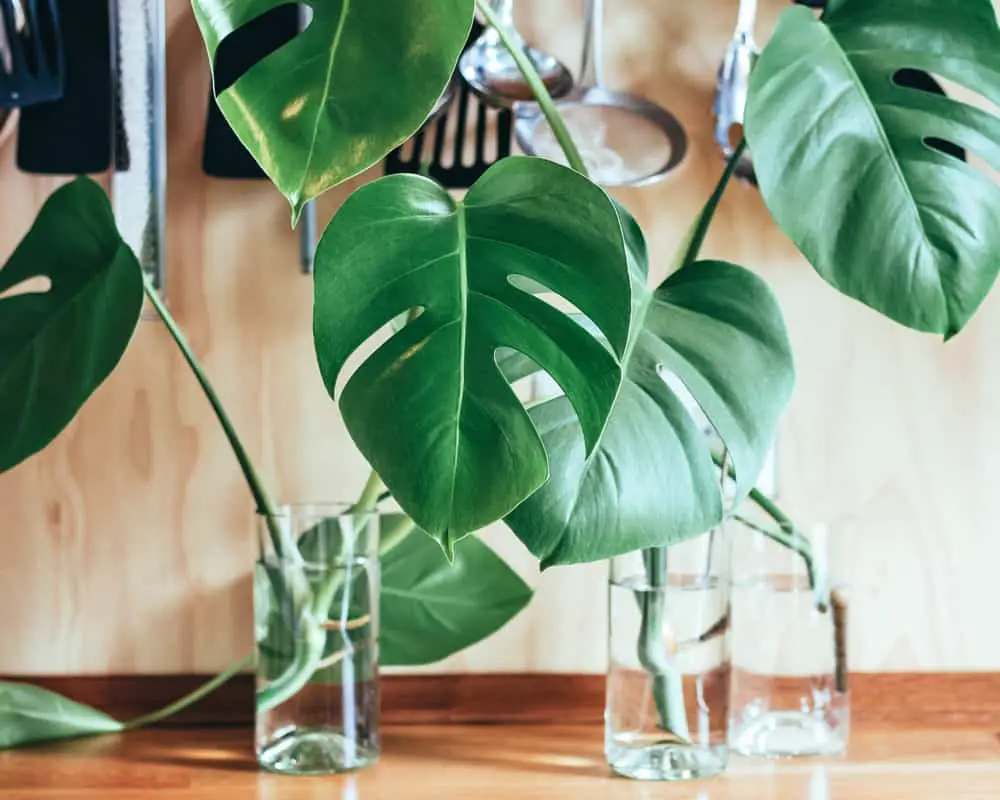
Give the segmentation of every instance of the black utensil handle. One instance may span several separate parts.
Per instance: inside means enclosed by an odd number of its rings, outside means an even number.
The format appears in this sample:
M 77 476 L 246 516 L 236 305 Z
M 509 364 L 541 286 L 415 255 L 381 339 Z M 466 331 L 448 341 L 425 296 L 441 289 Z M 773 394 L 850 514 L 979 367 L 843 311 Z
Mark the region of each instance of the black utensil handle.
M 295 4 L 276 7 L 232 34 L 221 43 L 216 55 L 215 72 L 215 89 L 220 93 L 233 84 L 253 65 L 295 37 L 299 30 L 299 8 Z M 220 111 L 214 98 L 210 95 L 203 160 L 203 171 L 211 177 L 231 179 L 262 179 L 266 176 L 233 132 Z
M 105 172 L 111 165 L 113 136 L 111 28 L 108 0 L 57 0 L 63 43 L 65 70 L 64 92 L 61 100 L 24 107 L 20 117 L 16 165 L 24 172 L 51 175 L 72 175 Z M 116 165 L 120 168 L 127 166 L 127 155 L 122 151 Z

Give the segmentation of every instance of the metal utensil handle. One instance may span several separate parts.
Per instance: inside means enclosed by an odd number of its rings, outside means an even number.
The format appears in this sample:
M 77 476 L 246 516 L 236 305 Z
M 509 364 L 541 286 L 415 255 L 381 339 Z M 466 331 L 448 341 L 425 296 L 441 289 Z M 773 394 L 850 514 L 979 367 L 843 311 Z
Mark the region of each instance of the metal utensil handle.
M 303 275 L 313 275 L 315 255 L 317 244 L 317 226 L 315 200 L 306 204 L 302 212 L 299 223 L 300 266 Z M 302 3 L 299 7 L 299 31 L 303 31 L 311 24 L 313 17 L 313 7 Z
M 315 200 L 304 206 L 299 220 L 300 264 L 302 274 L 307 275 L 313 274 L 318 235 Z
M 579 85 L 586 88 L 603 85 L 603 30 L 605 17 L 604 0 L 585 0 L 585 21 L 583 53 Z
M 115 79 L 115 101 L 121 111 L 121 128 L 114 131 L 116 137 L 123 137 L 131 157 L 128 170 L 113 172 L 111 183 L 111 194 L 116 221 L 125 241 L 135 252 L 143 268 L 162 294 L 165 285 L 166 197 L 166 94 L 165 71 L 165 0 L 116 0 L 113 15 L 113 64 Z
M 753 40 L 758 8 L 758 0 L 740 0 L 738 14 L 738 19 L 736 29 L 736 36 L 746 42 L 752 42 Z
M 514 29 L 514 8 L 515 0 L 489 0 L 489 3 L 498 19 L 501 24 L 508 29 Z

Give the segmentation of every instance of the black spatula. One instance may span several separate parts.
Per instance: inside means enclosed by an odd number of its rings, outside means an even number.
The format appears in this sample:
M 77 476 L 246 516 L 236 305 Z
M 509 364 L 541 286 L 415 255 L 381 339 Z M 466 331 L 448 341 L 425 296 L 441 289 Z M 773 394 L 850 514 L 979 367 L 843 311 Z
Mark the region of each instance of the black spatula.
M 424 171 L 424 161 L 428 162 L 427 174 L 446 188 L 462 189 L 471 187 L 494 163 L 511 154 L 513 134 L 513 115 L 509 110 L 493 108 L 483 103 L 457 73 L 453 79 L 454 97 L 438 118 L 430 121 L 408 142 L 390 153 L 385 162 L 385 174 L 420 173 Z M 467 47 L 472 45 L 478 38 L 484 28 L 476 23 L 471 33 Z M 471 120 L 475 120 L 475 129 L 473 134 L 468 127 Z M 475 137 L 471 148 L 469 140 L 470 132 Z M 454 138 L 449 147 L 449 134 Z
M 92 174 L 107 171 L 111 165 L 113 133 L 113 79 L 109 5 L 108 0 L 57 0 L 56 4 L 61 22 L 63 47 L 66 72 L 62 99 L 24 108 L 19 121 L 17 164 L 21 171 L 37 174 L 60 175 Z M 120 170 L 127 169 L 127 155 L 122 141 L 115 165 Z
M 299 8 L 293 4 L 280 6 L 266 13 L 234 32 L 221 43 L 216 56 L 215 69 L 215 88 L 219 94 L 233 84 L 253 65 L 295 37 L 299 30 Z M 215 102 L 214 97 L 210 97 L 203 160 L 204 173 L 212 177 L 227 179 L 244 179 L 263 180 L 266 176 L 233 132 Z

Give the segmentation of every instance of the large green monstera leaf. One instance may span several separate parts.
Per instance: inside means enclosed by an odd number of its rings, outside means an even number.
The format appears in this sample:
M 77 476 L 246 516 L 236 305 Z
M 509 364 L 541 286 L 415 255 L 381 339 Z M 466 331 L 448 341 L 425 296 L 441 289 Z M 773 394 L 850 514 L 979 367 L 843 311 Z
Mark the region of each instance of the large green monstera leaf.
M 143 281 L 141 267 L 118 233 L 107 196 L 95 182 L 81 178 L 57 190 L 45 203 L 33 226 L 0 272 L 0 417 L 3 421 L 3 434 L 0 438 L 0 472 L 10 469 L 45 447 L 68 425 L 85 402 L 115 368 L 128 345 L 139 320 L 143 302 Z M 48 278 L 48 288 L 42 291 L 20 291 L 33 288 L 29 281 Z
M 762 192 L 774 217 L 826 281 L 839 290 L 906 326 L 951 337 L 967 323 L 991 288 L 1000 265 L 1000 189 L 984 173 L 931 145 L 935 139 L 956 144 L 983 158 L 994 169 L 1000 169 L 1000 118 L 954 99 L 899 85 L 894 77 L 904 67 L 923 70 L 957 83 L 1000 105 L 1000 34 L 991 0 L 831 0 L 820 21 L 807 8 L 795 7 L 785 11 L 752 76 L 746 130 Z
M 371 336 L 406 311 L 419 311 L 414 321 L 396 333 L 357 369 L 342 392 L 339 405 L 353 439 L 411 518 L 449 551 L 461 537 L 504 516 L 544 483 L 549 474 L 545 449 L 528 415 L 496 365 L 497 351 L 514 348 L 544 368 L 565 390 L 581 426 L 581 440 L 588 452 L 598 442 L 621 382 L 620 357 L 629 337 L 632 295 L 622 230 L 615 206 L 602 190 L 571 170 L 545 160 L 514 157 L 494 165 L 458 203 L 432 181 L 413 175 L 390 176 L 356 191 L 333 220 L 318 247 L 315 278 L 315 340 L 321 372 L 331 396 L 348 357 Z M 610 348 L 566 314 L 525 288 L 519 281 L 543 286 L 579 309 L 610 344 Z
M 625 381 L 598 448 L 588 456 L 581 444 L 579 427 L 564 396 L 535 405 L 531 412 L 550 454 L 551 480 L 507 517 L 508 525 L 545 567 L 595 561 L 645 548 L 671 545 L 704 532 L 720 522 L 724 513 L 718 474 L 711 459 L 710 440 L 664 377 L 667 373 L 682 382 L 728 448 L 738 477 L 737 502 L 751 490 L 771 444 L 778 420 L 790 396 L 794 378 L 793 358 L 779 307 L 766 283 L 749 271 L 725 262 L 697 262 L 674 274 L 642 302 L 636 334 L 625 361 Z M 645 246 L 634 227 L 629 246 L 639 273 L 645 273 Z
M 373 166 L 420 127 L 450 79 L 473 22 L 474 0 L 306 0 L 314 15 L 306 31 L 250 68 L 236 83 L 218 95 L 218 106 L 239 138 L 298 213 L 306 202 L 341 182 Z M 195 14 L 213 64 L 220 43 L 230 34 L 270 10 L 285 4 L 283 0 L 192 0 Z

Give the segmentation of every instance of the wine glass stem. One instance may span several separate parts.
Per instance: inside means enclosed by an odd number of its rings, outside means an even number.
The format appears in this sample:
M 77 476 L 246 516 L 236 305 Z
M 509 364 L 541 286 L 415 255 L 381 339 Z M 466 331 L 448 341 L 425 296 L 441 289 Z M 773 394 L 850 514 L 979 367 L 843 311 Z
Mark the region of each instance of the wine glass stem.
M 583 54 L 579 84 L 584 87 L 602 86 L 604 4 L 604 0 L 585 0 L 585 24 Z

